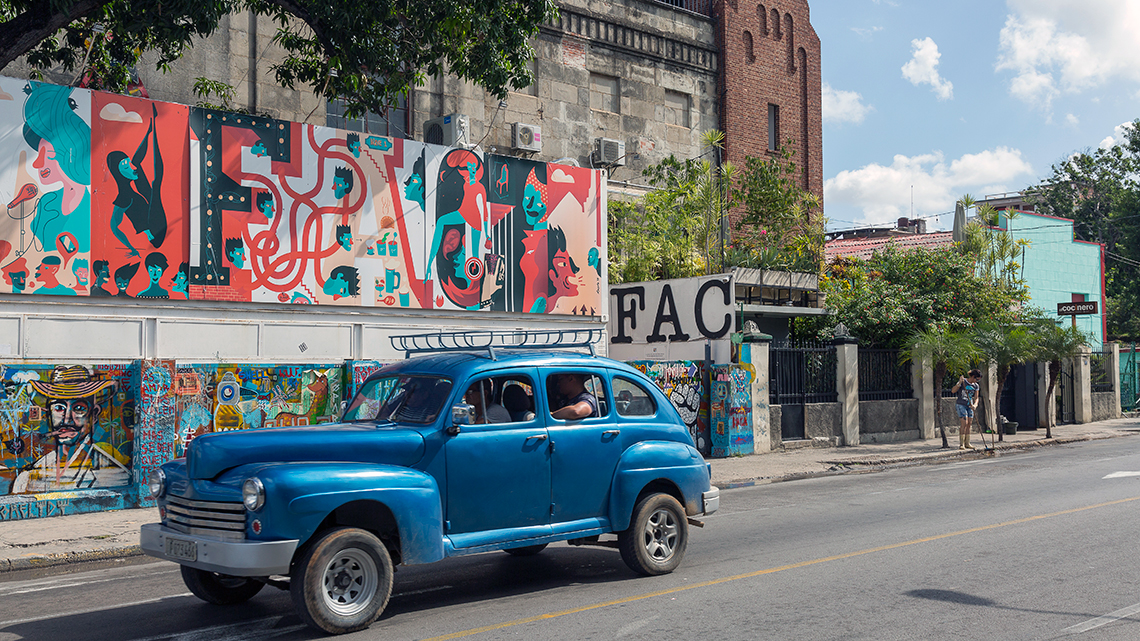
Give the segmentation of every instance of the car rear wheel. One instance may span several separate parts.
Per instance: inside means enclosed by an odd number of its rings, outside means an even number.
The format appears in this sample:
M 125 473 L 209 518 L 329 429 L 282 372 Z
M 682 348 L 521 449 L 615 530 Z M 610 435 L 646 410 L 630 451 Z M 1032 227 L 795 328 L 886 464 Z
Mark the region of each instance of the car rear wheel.
M 675 498 L 667 494 L 659 493 L 643 497 L 634 508 L 629 528 L 618 535 L 619 549 L 626 564 L 634 571 L 647 576 L 671 573 L 681 563 L 687 544 L 687 519 L 683 508 Z
M 362 529 L 350 528 L 337 528 L 324 533 L 309 547 L 295 566 L 290 582 L 290 592 L 298 613 L 307 624 L 331 634 L 339 634 L 361 630 L 368 627 L 381 615 L 390 597 L 394 572 L 390 554 L 382 542 L 374 535 Z
M 529 546 L 504 549 L 503 551 L 513 556 L 520 557 L 525 557 L 537 555 L 547 547 L 547 544 L 538 544 Z
M 216 573 L 182 565 L 181 574 L 184 582 L 188 589 L 197 597 L 209 603 L 220 605 L 231 605 L 246 602 L 262 590 L 265 584 L 259 581 L 245 577 L 238 577 Z

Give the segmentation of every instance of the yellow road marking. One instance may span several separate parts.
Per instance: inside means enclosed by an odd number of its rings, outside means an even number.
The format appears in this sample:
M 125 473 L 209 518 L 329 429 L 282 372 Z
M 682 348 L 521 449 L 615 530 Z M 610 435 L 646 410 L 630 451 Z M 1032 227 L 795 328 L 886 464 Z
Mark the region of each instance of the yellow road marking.
M 423 641 L 444 641 L 471 636 L 482 633 L 604 608 L 681 592 L 820 564 L 880 552 L 1031 522 L 1140 500 L 1139 496 L 1004 522 L 857 551 L 701 582 L 677 587 L 535 616 L 481 627 L 430 638 Z

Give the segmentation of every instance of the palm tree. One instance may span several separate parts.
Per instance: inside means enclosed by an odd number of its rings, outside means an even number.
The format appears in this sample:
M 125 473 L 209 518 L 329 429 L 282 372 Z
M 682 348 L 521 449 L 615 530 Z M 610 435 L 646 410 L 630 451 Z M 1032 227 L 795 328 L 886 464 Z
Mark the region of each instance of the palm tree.
M 902 354 L 902 360 L 923 363 L 929 360 L 934 365 L 934 385 L 932 386 L 937 420 L 941 435 L 943 448 L 950 448 L 942 418 L 942 385 L 948 371 L 965 372 L 980 354 L 976 345 L 967 334 L 937 327 L 914 332 L 908 339 L 906 343 L 912 346 Z
M 1049 381 L 1046 399 L 1051 397 L 1060 374 L 1062 360 L 1079 354 L 1082 348 L 1090 339 L 1074 326 L 1059 326 L 1048 320 L 1041 322 L 1034 330 L 1037 341 L 1037 351 L 1035 357 L 1040 361 L 1047 361 L 1049 365 Z M 1046 438 L 1052 438 L 1051 428 L 1055 420 L 1055 411 L 1052 407 L 1048 409 L 1046 420 Z
M 993 403 L 988 406 L 992 409 L 999 441 L 1004 440 L 1002 426 L 997 422 L 999 403 L 1006 378 L 1012 366 L 1028 361 L 1035 356 L 1035 347 L 1032 334 L 1026 327 L 993 323 L 989 323 L 976 328 L 973 337 L 974 343 L 982 353 L 982 361 L 996 366 L 997 370 L 996 384 L 992 399 Z

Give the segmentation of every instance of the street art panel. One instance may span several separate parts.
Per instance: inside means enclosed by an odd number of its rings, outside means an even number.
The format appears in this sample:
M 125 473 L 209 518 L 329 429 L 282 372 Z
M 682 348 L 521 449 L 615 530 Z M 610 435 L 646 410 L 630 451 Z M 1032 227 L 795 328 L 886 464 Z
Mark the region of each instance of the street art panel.
M 92 200 L 91 223 L 93 232 L 90 271 L 90 295 L 97 297 L 113 296 L 158 299 L 188 299 L 188 209 L 189 205 L 188 140 L 187 132 L 189 108 L 185 106 L 97 92 L 93 94 L 92 167 Z
M 6 209 L 0 220 L 0 293 L 29 293 L 59 295 L 86 295 L 90 277 L 90 257 L 92 246 L 91 211 L 91 91 L 31 81 L 0 77 L 0 149 L 5 150 L 0 163 L 0 202 Z
M 28 365 L 0 367 L 0 494 L 38 494 L 68 490 L 126 487 L 132 483 L 132 462 L 134 443 L 136 398 L 133 391 L 137 386 L 138 367 L 133 365 Z
M 710 397 L 711 456 L 715 458 L 752 454 L 754 450 L 752 415 L 751 384 L 756 372 L 752 365 L 713 365 L 710 373 L 711 399 Z
M 325 423 L 339 420 L 344 393 L 344 371 L 341 365 L 315 365 L 309 366 L 180 364 L 175 369 L 172 385 L 178 424 L 175 446 L 176 455 L 181 456 L 193 438 L 212 432 Z
M 537 163 L 403 140 L 197 108 L 190 111 L 191 205 L 190 277 L 192 297 L 219 300 L 576 314 L 599 314 L 604 246 L 604 182 L 599 171 Z
M 156 504 L 145 485 L 154 471 L 176 457 L 177 431 L 176 399 L 173 387 L 175 362 L 168 361 L 143 361 L 140 366 L 140 379 L 134 462 L 135 477 L 138 482 L 137 499 L 139 507 L 148 507 Z
M 709 402 L 705 384 L 707 373 L 705 364 L 699 361 L 635 361 L 627 363 L 645 374 L 663 391 L 679 412 L 700 452 L 708 456 L 711 452 L 709 421 Z

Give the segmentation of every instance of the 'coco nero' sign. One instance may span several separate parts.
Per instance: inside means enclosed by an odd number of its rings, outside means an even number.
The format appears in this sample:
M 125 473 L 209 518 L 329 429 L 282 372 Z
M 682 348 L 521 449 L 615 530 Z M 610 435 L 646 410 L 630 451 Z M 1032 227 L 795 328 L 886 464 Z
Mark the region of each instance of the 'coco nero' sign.
M 1057 306 L 1057 315 L 1073 315 L 1098 314 L 1098 303 L 1095 301 L 1060 303 Z
M 681 342 L 692 340 L 717 339 L 726 337 L 733 329 L 732 303 L 733 299 L 732 282 L 727 276 L 716 276 L 625 284 L 611 287 L 610 344 Z

